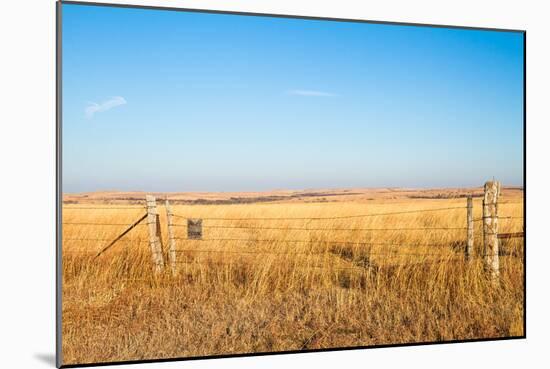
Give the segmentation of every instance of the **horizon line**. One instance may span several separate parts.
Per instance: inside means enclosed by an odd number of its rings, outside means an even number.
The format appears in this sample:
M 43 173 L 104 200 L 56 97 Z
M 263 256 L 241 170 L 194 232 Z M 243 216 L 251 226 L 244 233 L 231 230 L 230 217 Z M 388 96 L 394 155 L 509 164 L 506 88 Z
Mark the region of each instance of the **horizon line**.
M 177 194 L 186 193 L 259 193 L 276 192 L 289 191 L 293 192 L 306 191 L 337 190 L 345 191 L 348 190 L 380 190 L 384 189 L 399 190 L 434 190 L 457 189 L 462 190 L 483 188 L 483 184 L 478 186 L 462 186 L 434 187 L 430 186 L 422 187 L 387 186 L 367 187 L 318 187 L 294 189 L 288 188 L 276 188 L 264 190 L 231 190 L 225 191 L 221 190 L 217 191 L 205 190 L 182 190 L 184 191 L 140 190 L 136 189 L 130 190 L 111 189 L 107 190 L 97 190 L 74 192 L 62 192 L 63 196 L 68 195 L 72 195 L 96 193 L 173 193 Z M 513 189 L 519 189 L 524 190 L 524 185 L 513 185 L 501 184 L 502 188 Z

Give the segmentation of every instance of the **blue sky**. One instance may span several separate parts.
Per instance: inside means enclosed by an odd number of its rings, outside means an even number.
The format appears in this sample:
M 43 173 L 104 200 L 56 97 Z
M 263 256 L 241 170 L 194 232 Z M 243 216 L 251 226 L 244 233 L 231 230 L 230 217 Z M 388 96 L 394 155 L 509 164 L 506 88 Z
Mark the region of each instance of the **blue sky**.
M 523 183 L 523 36 L 519 33 L 210 14 L 63 4 L 63 192 L 110 190 L 174 191 L 247 191 L 252 190 L 360 187 L 435 187 L 476 186 L 493 177 L 511 186 Z

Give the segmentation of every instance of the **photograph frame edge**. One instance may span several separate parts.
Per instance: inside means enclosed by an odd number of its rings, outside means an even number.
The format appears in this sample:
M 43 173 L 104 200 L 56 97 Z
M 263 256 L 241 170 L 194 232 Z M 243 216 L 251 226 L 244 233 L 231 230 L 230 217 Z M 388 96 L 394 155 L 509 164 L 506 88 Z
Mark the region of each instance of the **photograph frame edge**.
M 55 152 L 56 210 L 55 214 L 56 224 L 55 238 L 56 242 L 55 256 L 56 260 L 55 274 L 56 294 L 55 308 L 56 314 L 55 367 L 60 368 L 71 368 L 169 362 L 264 356 L 360 350 L 454 344 L 461 343 L 490 342 L 527 339 L 527 333 L 527 174 L 526 166 L 527 146 L 526 138 L 527 127 L 527 30 L 502 28 L 390 21 L 283 14 L 175 7 L 79 1 L 71 0 L 56 0 L 55 5 L 56 29 L 55 52 L 56 106 L 55 110 L 56 132 Z M 401 26 L 440 28 L 466 30 L 517 33 L 522 35 L 523 47 L 523 197 L 524 205 L 523 209 L 524 245 L 523 255 L 524 259 L 523 318 L 523 334 L 515 336 L 434 341 L 358 346 L 334 347 L 329 348 L 229 354 L 135 360 L 69 364 L 63 365 L 62 332 L 62 204 L 63 200 L 62 183 L 62 99 L 62 9 L 65 4 L 74 5 L 151 10 L 172 11 L 194 13 L 218 14 L 277 18 L 358 23 Z

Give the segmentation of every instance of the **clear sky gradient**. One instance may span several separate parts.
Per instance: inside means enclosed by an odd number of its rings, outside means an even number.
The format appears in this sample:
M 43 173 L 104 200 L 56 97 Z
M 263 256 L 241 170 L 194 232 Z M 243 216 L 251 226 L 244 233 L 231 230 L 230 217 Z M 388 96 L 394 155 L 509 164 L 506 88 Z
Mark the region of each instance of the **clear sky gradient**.
M 519 33 L 210 14 L 64 4 L 63 13 L 63 192 L 110 190 L 175 191 L 247 191 L 252 190 L 359 187 L 437 187 L 478 186 L 493 176 L 507 185 L 523 184 L 523 35 Z

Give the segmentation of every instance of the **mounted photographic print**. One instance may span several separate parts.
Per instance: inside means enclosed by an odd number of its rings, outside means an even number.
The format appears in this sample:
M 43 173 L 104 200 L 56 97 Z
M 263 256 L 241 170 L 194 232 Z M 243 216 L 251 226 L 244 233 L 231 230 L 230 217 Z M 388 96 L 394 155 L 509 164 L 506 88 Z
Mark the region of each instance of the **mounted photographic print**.
M 68 1 L 58 3 L 58 333 L 58 366 L 140 362 L 433 343 L 525 338 L 525 105 L 525 31 L 521 31 L 117 5 L 88 4 Z

